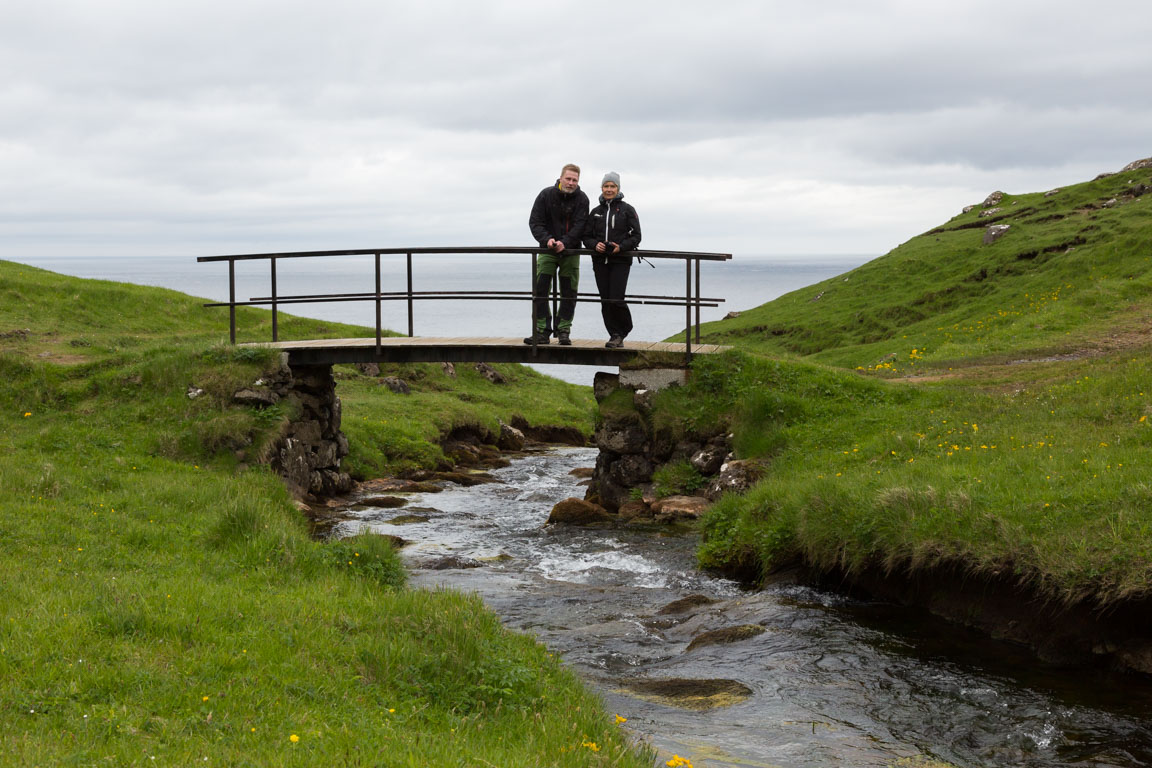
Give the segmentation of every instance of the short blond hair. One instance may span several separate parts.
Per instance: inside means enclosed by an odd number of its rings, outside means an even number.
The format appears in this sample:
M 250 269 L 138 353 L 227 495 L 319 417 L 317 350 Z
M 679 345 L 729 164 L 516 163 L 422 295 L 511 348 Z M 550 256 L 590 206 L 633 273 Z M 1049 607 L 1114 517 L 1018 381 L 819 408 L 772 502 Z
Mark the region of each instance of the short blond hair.
M 571 170 L 575 172 L 579 176 L 581 172 L 579 166 L 570 163 L 563 166 L 561 173 L 562 176 L 566 171 Z

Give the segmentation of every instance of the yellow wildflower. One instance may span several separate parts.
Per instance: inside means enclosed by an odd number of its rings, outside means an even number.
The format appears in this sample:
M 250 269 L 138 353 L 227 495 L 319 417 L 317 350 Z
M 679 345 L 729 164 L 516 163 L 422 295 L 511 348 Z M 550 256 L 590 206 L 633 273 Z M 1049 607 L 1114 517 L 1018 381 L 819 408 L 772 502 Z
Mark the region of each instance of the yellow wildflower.
M 299 736 L 295 734 L 291 734 L 289 738 L 290 742 L 295 743 L 299 741 Z

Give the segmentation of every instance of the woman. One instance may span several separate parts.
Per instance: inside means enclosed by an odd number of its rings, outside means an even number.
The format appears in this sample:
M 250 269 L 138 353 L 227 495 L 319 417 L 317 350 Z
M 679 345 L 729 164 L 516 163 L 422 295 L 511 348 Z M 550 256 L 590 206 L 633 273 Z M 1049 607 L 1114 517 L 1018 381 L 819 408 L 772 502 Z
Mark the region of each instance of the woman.
M 624 340 L 633 327 L 630 311 L 624 300 L 631 263 L 629 252 L 637 248 L 641 240 L 640 224 L 635 208 L 624 201 L 620 190 L 620 176 L 615 172 L 608 172 L 603 178 L 598 206 L 589 213 L 583 241 L 586 248 L 594 251 L 592 258 L 595 277 L 600 298 L 605 327 L 610 337 L 604 347 L 619 348 L 624 346 Z

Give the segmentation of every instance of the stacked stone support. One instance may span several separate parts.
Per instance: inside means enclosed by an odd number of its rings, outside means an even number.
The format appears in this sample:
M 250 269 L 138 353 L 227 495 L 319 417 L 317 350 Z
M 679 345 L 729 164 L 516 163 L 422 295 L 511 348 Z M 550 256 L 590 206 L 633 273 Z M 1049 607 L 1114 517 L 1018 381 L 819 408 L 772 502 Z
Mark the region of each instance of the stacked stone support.
M 341 403 L 336 394 L 336 383 L 330 365 L 288 367 L 288 354 L 282 354 L 277 369 L 250 387 L 236 393 L 234 398 L 238 403 L 259 407 L 283 403 L 290 418 L 279 437 L 265 454 L 267 462 L 280 474 L 295 495 L 327 497 L 345 493 L 352 488 L 352 479 L 340 469 L 341 459 L 348 454 L 348 441 L 341 431 Z
M 728 434 L 688 434 L 678 439 L 670 433 L 653 428 L 651 418 L 653 389 L 638 388 L 646 380 L 653 380 L 654 374 L 623 381 L 619 375 L 599 372 L 594 379 L 594 393 L 601 406 L 601 417 L 593 439 L 600 451 L 586 497 L 612 512 L 617 512 L 631 500 L 635 489 L 647 490 L 655 471 L 664 464 L 682 460 L 690 462 L 710 483 L 704 495 L 713 500 L 728 491 L 746 489 L 752 479 L 731 483 L 729 471 L 738 469 L 744 462 L 731 461 L 730 439 Z

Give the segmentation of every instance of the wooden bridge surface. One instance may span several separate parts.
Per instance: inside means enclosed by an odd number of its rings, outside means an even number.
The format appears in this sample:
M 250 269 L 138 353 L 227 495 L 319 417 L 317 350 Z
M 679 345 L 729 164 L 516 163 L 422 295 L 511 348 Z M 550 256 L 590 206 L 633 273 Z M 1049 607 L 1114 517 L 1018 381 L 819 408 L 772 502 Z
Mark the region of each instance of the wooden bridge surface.
M 490 362 L 615 366 L 628 362 L 642 353 L 667 353 L 683 359 L 686 351 L 684 343 L 637 341 L 626 340 L 624 348 L 606 349 L 603 339 L 572 339 L 571 346 L 560 346 L 554 340 L 551 344 L 534 347 L 523 343 L 521 337 L 488 338 L 482 337 L 385 337 L 380 340 L 378 352 L 376 338 L 359 338 L 249 343 L 241 346 L 262 346 L 287 351 L 291 362 L 304 365 L 381 362 L 399 363 L 432 362 Z M 708 344 L 692 344 L 690 354 L 713 354 L 727 350 L 727 346 Z

